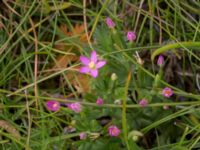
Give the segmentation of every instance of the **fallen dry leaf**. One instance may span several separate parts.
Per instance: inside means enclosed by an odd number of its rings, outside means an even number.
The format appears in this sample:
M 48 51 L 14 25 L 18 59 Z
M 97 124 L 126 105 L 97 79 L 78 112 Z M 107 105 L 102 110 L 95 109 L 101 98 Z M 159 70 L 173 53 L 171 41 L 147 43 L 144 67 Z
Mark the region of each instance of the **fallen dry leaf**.
M 67 67 L 71 65 L 69 64 L 77 63 L 75 62 L 79 61 L 79 55 L 76 55 L 80 53 L 80 49 L 76 46 L 70 46 L 66 43 L 62 42 L 55 44 L 55 48 L 66 52 L 68 53 L 72 53 L 72 55 L 60 55 L 56 57 L 57 62 L 54 64 L 53 69 L 62 69 Z M 89 85 L 89 79 L 87 75 L 81 74 L 78 72 L 76 73 L 71 73 L 66 74 L 66 76 L 69 80 L 71 84 L 75 87 L 78 93 L 88 92 L 90 90 Z M 84 25 L 76 24 L 73 29 L 72 31 L 68 31 L 67 26 L 65 25 L 61 25 L 60 28 L 63 33 L 67 36 L 75 36 L 79 37 L 80 42 L 84 43 L 83 44 L 87 43 L 87 39 L 84 28 Z M 78 69 L 79 69 L 79 67 L 75 68 Z
M 78 73 L 76 75 L 72 74 L 67 74 L 67 77 L 72 85 L 75 87 L 78 93 L 82 93 L 86 92 L 90 90 L 89 83 L 89 77 L 87 75 Z
M 62 32 L 63 30 L 63 33 L 67 36 L 75 36 L 75 35 L 79 36 L 80 41 L 84 43 L 87 43 L 87 36 L 85 32 L 83 31 L 85 31 L 84 26 L 83 24 L 76 24 L 72 31 L 73 32 L 68 31 L 67 26 L 65 25 L 61 25 L 60 28 Z

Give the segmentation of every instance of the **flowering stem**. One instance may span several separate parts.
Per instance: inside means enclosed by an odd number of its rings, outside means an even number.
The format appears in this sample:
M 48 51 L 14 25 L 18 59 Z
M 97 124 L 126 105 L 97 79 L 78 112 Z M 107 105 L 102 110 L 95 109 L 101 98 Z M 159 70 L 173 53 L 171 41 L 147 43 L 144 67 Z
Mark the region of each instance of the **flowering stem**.
M 126 115 L 126 101 L 128 92 L 128 88 L 130 83 L 131 77 L 131 71 L 130 71 L 127 78 L 125 86 L 125 90 L 122 106 L 122 125 L 124 137 L 125 143 L 126 141 L 127 149 L 129 150 L 130 150 L 130 149 L 127 137 L 128 133 L 127 135 L 127 128 L 126 124 L 127 126 Z
M 195 105 L 200 104 L 200 95 L 196 95 L 191 93 L 185 93 L 174 91 L 174 93 L 185 97 L 189 99 L 189 98 L 196 99 L 192 101 L 176 102 L 172 102 L 162 103 L 164 102 L 158 103 L 149 104 L 145 107 L 162 107 L 166 105 L 172 106 L 181 105 Z M 22 94 L 18 93 L 14 93 L 10 91 L 2 89 L 0 89 L 0 93 L 5 94 L 11 94 L 17 96 L 25 97 L 30 98 L 38 98 L 38 99 L 46 101 L 47 100 L 52 100 L 52 97 L 47 97 L 41 96 L 35 97 L 34 95 Z M 100 107 L 102 108 L 106 108 L 104 107 L 111 108 L 122 108 L 123 106 L 116 104 L 104 104 Z M 88 102 L 82 101 L 80 101 L 81 104 L 88 106 L 96 107 L 101 108 L 95 103 Z M 56 98 L 54 99 L 60 102 L 67 103 L 65 102 L 72 103 L 74 102 L 74 99 L 68 100 L 69 99 Z M 132 104 L 126 105 L 125 103 L 126 108 L 140 108 L 141 106 L 137 104 Z M 0 108 L 13 107 L 15 107 L 14 105 L 8 105 L 10 106 L 2 105 L 4 106 L 0 106 Z M 25 106 L 23 105 L 16 105 L 16 107 L 23 107 Z M 199 101 L 194 101 L 197 100 Z
M 135 47 L 133 43 L 134 42 L 128 42 L 127 47 L 129 49 L 133 47 Z
M 171 50 L 169 49 L 180 48 L 185 48 L 183 49 L 198 47 L 196 48 L 200 47 L 200 42 L 178 42 L 180 43 L 169 44 L 157 49 L 157 50 L 154 51 L 151 57 L 151 58 L 153 61 L 155 57 L 160 54 L 165 52 L 166 51 Z

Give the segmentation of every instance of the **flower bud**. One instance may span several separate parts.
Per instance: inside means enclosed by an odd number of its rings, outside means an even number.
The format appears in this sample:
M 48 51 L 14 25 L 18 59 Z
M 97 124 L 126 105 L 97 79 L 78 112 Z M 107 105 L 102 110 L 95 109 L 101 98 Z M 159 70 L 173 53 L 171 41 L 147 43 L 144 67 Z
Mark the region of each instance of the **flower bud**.
M 114 104 L 119 105 L 123 104 L 121 103 L 123 102 L 119 99 L 116 99 L 114 102 Z
M 106 19 L 106 23 L 109 28 L 114 28 L 115 24 L 112 20 L 111 18 L 107 17 Z
M 148 100 L 144 99 L 143 99 L 139 101 L 139 105 L 142 107 L 146 107 L 148 104 Z
M 135 32 L 132 31 L 128 31 L 127 34 L 127 40 L 131 42 L 135 40 L 136 38 L 136 36 Z
M 80 139 L 82 140 L 86 139 L 87 135 L 85 132 L 83 132 L 79 134 Z
M 102 98 L 98 98 L 96 101 L 96 104 L 100 106 L 103 105 L 104 102 Z
M 143 136 L 143 133 L 139 132 L 141 131 L 134 130 L 132 131 L 128 134 L 128 138 L 131 139 L 136 142 L 140 139 L 139 138 Z
M 164 63 L 164 59 L 163 55 L 159 55 L 157 62 L 157 65 L 161 67 L 161 65 L 162 67 Z
M 111 78 L 112 81 L 114 81 L 118 78 L 117 77 L 116 73 L 112 73 Z

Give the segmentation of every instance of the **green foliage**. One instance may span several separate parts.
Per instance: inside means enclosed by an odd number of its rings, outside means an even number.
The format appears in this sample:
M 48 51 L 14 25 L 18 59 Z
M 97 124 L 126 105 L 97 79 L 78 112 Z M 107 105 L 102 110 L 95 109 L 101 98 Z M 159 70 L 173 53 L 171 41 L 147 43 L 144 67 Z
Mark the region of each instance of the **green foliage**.
M 146 150 L 191 150 L 200 148 L 200 120 L 199 105 L 200 95 L 199 64 L 200 58 L 199 51 L 200 29 L 199 14 L 200 6 L 199 1 L 157 0 L 150 1 L 130 0 L 119 1 L 113 0 L 88 1 L 72 0 L 66 2 L 54 0 L 50 1 L 46 0 L 38 1 L 23 0 L 9 1 L 3 0 L 0 4 L 0 96 L 0 150 L 33 150 L 37 149 L 46 150 Z M 99 60 L 106 60 L 106 65 L 99 69 L 98 78 L 93 78 L 89 75 L 79 73 L 80 63 L 79 56 L 83 55 L 88 57 L 93 49 L 97 51 Z M 46 105 L 47 100 L 57 100 L 62 107 L 56 112 L 50 111 Z M 80 112 L 76 112 L 70 109 L 67 103 L 80 102 L 82 108 Z M 120 133 L 117 137 L 110 135 L 108 128 L 112 125 L 118 126 Z M 166 87 L 171 88 L 174 92 L 172 97 L 164 97 L 162 91 Z M 127 31 L 134 31 L 137 39 L 131 42 L 126 37 Z M 115 24 L 115 28 L 109 28 L 104 20 L 109 16 Z M 165 59 L 162 67 L 156 64 L 157 58 L 161 53 Z M 104 102 L 101 106 L 96 104 L 97 98 L 102 98 Z M 144 98 L 149 103 L 143 107 L 139 102 Z M 80 133 L 85 133 L 86 137 L 81 140 Z

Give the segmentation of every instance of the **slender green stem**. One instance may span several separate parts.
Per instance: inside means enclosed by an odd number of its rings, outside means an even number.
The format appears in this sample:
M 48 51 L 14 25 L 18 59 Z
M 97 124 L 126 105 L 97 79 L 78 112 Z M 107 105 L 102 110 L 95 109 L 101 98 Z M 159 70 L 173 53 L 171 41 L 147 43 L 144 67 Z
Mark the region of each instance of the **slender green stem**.
M 122 123 L 124 138 L 125 141 L 127 146 L 127 149 L 130 150 L 130 149 L 127 137 L 128 133 L 127 132 L 127 127 L 126 112 L 126 104 L 127 106 L 126 102 L 128 91 L 129 86 L 131 78 L 131 71 L 130 71 L 127 78 L 125 86 L 125 90 L 122 106 Z
M 89 36 L 89 38 L 90 40 L 95 30 L 99 19 L 101 14 L 102 14 L 103 11 L 106 7 L 109 1 L 110 0 L 106 0 L 102 6 L 99 12 L 96 17 L 93 25 L 92 28 L 91 32 Z
M 154 60 L 156 56 L 169 50 L 177 48 L 199 48 L 200 46 L 200 42 L 178 42 L 180 43 L 169 44 L 162 47 L 154 51 L 151 57 L 152 60 Z

